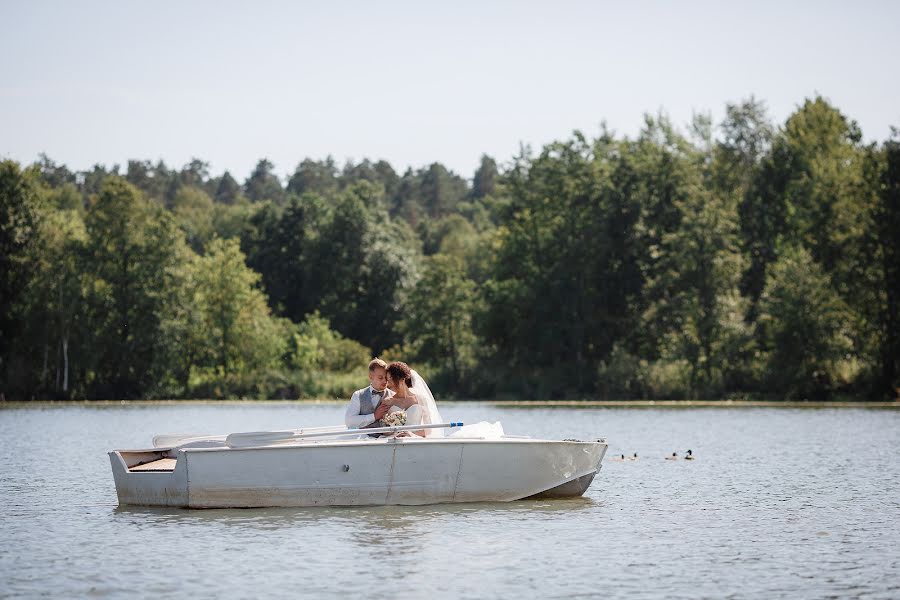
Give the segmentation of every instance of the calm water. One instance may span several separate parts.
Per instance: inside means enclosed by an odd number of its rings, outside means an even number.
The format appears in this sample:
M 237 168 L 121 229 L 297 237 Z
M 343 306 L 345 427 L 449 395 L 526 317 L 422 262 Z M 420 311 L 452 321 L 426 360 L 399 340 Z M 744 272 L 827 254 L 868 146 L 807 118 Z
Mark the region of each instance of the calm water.
M 360 598 L 372 595 L 397 598 L 622 597 L 639 598 L 708 597 L 900 597 L 900 411 L 840 409 L 527 409 L 444 403 L 442 412 L 448 420 L 501 420 L 507 432 L 559 438 L 608 438 L 611 451 L 584 499 L 419 507 L 220 510 L 118 509 L 107 450 L 147 445 L 153 433 L 187 431 L 225 432 L 330 424 L 340 420 L 342 406 L 228 404 L 0 409 L 0 597 L 275 597 Z M 698 458 L 693 462 L 663 460 L 664 455 L 691 448 Z M 610 462 L 610 455 L 638 451 L 638 462 Z

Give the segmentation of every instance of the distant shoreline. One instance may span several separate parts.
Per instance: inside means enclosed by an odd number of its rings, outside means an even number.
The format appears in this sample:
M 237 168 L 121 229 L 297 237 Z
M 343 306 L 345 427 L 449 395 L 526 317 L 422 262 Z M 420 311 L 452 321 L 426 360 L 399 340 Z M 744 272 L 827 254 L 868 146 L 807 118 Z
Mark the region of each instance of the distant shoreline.
M 469 400 L 453 399 L 442 402 L 483 404 L 511 408 L 730 408 L 849 408 L 900 409 L 900 401 L 789 401 L 755 400 L 551 400 Z M 288 404 L 307 405 L 340 405 L 347 401 L 340 399 L 307 399 L 263 400 L 241 399 L 161 399 L 157 400 L 66 400 L 0 401 L 0 409 L 5 408 L 81 406 L 86 407 L 145 405 L 282 405 Z
M 492 404 L 503 406 L 533 406 L 562 407 L 645 408 L 750 408 L 754 407 L 773 408 L 900 408 L 900 401 L 776 401 L 754 400 L 651 400 L 597 401 L 593 400 L 575 401 L 560 400 L 556 401 L 499 401 L 487 401 Z

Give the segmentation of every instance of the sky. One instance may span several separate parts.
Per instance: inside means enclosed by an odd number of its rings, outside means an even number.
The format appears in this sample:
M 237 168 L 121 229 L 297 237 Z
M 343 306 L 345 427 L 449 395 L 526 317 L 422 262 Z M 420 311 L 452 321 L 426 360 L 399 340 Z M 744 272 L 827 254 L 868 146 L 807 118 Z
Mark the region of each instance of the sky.
M 162 160 L 176 168 L 196 157 L 209 162 L 212 175 L 227 170 L 242 181 L 261 157 L 270 159 L 281 177 L 290 174 L 302 159 L 387 160 L 400 172 L 437 161 L 470 178 L 484 153 L 506 164 L 527 144 L 536 150 L 577 130 L 597 135 L 603 122 L 620 135 L 637 135 L 645 113 L 665 112 L 675 124 L 686 128 L 694 113 L 708 112 L 719 121 L 727 104 L 753 96 L 766 102 L 773 121 L 781 124 L 804 99 L 820 93 L 861 126 L 866 141 L 883 141 L 900 122 L 900 2 L 760 1 L 501 2 L 353 1 L 312 2 L 146 1 L 58 1 L 0 0 L 0 157 L 30 163 L 42 153 L 76 171 L 136 159 Z

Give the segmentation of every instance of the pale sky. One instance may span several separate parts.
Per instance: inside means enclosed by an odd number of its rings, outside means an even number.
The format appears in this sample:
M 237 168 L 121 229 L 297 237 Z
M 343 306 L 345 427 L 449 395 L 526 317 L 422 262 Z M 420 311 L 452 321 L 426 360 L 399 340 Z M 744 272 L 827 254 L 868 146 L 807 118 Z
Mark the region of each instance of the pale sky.
M 0 157 L 31 163 L 42 152 L 76 170 L 135 159 L 165 160 L 170 167 L 180 167 L 196 156 L 209 162 L 214 176 L 228 169 L 242 182 L 260 157 L 268 157 L 284 177 L 304 158 L 386 159 L 400 172 L 437 161 L 470 178 L 483 152 L 507 163 L 524 143 L 537 149 L 578 129 L 595 136 L 604 120 L 618 133 L 633 135 L 641 128 L 643 113 L 665 110 L 676 124 L 687 125 L 693 113 L 709 111 L 719 120 L 726 104 L 752 95 L 767 102 L 772 117 L 780 124 L 805 98 L 820 93 L 860 124 L 866 140 L 884 140 L 900 122 L 900 1 L 626 2 L 358 1 L 308 2 L 70 1 L 0 0 Z

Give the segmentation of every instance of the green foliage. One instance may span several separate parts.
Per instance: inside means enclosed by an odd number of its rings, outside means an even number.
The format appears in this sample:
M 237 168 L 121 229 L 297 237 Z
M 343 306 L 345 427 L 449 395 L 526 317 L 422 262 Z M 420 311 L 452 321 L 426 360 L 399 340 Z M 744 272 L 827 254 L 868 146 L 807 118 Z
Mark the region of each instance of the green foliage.
M 473 198 L 483 198 L 491 195 L 495 193 L 500 175 L 498 169 L 495 159 L 483 154 L 481 160 L 479 167 L 475 172 L 471 194 Z
M 172 197 L 177 192 L 178 180 L 178 173 L 169 170 L 163 161 L 158 161 L 155 165 L 148 161 L 136 161 L 132 160 L 128 162 L 125 177 L 127 181 L 144 193 L 145 197 L 161 204 L 166 204 L 168 198 Z M 98 184 L 102 183 L 104 173 L 98 173 Z M 88 193 L 93 192 L 89 188 Z
M 295 327 L 289 342 L 289 370 L 298 390 L 298 395 L 304 397 L 348 397 L 352 392 L 360 387 L 361 375 L 371 357 L 369 350 L 358 342 L 345 338 L 330 328 L 329 322 L 320 316 L 318 312 L 314 312 L 301 323 Z
M 638 296 L 644 283 L 640 270 L 640 204 L 633 192 L 633 145 L 625 142 L 620 145 L 605 137 L 591 143 L 578 133 L 570 142 L 549 145 L 538 158 L 520 157 L 507 179 L 511 200 L 506 217 L 498 231 L 491 252 L 494 258 L 491 277 L 484 285 L 486 312 L 482 325 L 487 344 L 502 350 L 501 355 L 522 377 L 509 380 L 539 396 L 564 396 L 589 390 L 595 386 L 594 376 L 598 363 L 608 355 L 614 343 L 632 329 L 639 313 Z
M 720 127 L 722 134 L 722 139 L 716 143 L 713 150 L 715 161 L 713 165 L 715 186 L 718 190 L 741 194 L 745 193 L 755 170 L 770 150 L 775 131 L 768 118 L 765 104 L 752 97 L 742 103 L 726 105 L 726 116 Z
M 336 205 L 329 221 L 323 225 L 316 252 L 321 261 L 330 261 L 329 266 L 321 272 L 318 281 L 323 291 L 320 307 L 322 314 L 328 318 L 343 335 L 360 341 L 376 354 L 400 341 L 397 325 L 401 319 L 406 292 L 415 281 L 417 274 L 415 257 L 419 250 L 419 241 L 403 223 L 389 221 L 386 215 L 365 205 L 358 191 L 367 189 L 356 187 L 345 194 Z
M 243 241 L 248 257 L 248 264 L 262 274 L 264 287 L 281 315 L 297 323 L 317 309 L 344 335 L 361 342 L 376 353 L 400 341 L 397 324 L 401 318 L 401 308 L 406 291 L 412 284 L 416 275 L 415 257 L 419 246 L 418 240 L 405 224 L 391 221 L 378 207 L 371 194 L 379 195 L 378 188 L 364 182 L 353 186 L 338 196 L 332 206 L 328 206 L 317 196 L 310 194 L 291 199 L 284 209 L 265 204 L 251 220 L 253 227 Z
M 465 263 L 469 262 L 473 253 L 477 251 L 479 236 L 476 230 L 470 222 L 459 214 L 454 214 L 435 221 L 423 221 L 419 226 L 419 235 L 423 241 L 423 249 L 426 256 L 438 253 L 454 256 Z
M 19 350 L 41 366 L 39 373 L 33 371 L 28 374 L 30 387 L 53 397 L 69 398 L 73 391 L 73 376 L 79 366 L 87 364 L 85 354 L 87 334 L 86 328 L 86 279 L 83 267 L 82 251 L 88 235 L 78 210 L 50 211 L 42 221 L 39 230 L 39 247 L 33 248 L 31 258 L 32 278 L 26 291 L 28 302 L 25 321 L 29 328 L 27 339 L 30 343 Z
M 113 177 L 106 180 L 97 199 L 86 216 L 87 242 L 85 250 L 86 268 L 89 278 L 87 320 L 95 334 L 93 347 L 88 348 L 92 377 L 86 382 L 89 395 L 96 397 L 141 397 L 161 380 L 165 369 L 166 341 L 160 326 L 167 313 L 171 291 L 179 285 L 172 277 L 182 239 L 170 216 L 145 200 L 137 189 L 119 177 Z
M 225 239 L 235 238 L 240 239 L 246 235 L 250 227 L 250 221 L 255 210 L 245 198 L 240 197 L 232 204 L 215 204 L 212 213 L 212 224 L 213 236 Z
M 244 187 L 244 191 L 248 199 L 254 202 L 271 201 L 278 203 L 282 202 L 284 198 L 284 191 L 278 178 L 273 171 L 274 165 L 266 159 L 261 159 L 257 164 L 253 172 L 246 181 Z
M 329 156 L 325 161 L 319 162 L 307 159 L 300 163 L 289 180 L 287 187 L 287 191 L 297 196 L 310 193 L 322 196 L 327 196 L 337 191 L 339 185 L 337 168 L 333 159 Z
M 437 219 L 452 213 L 469 192 L 466 181 L 448 170 L 439 163 L 434 163 L 416 173 L 409 169 L 396 185 L 396 192 L 391 195 L 389 206 L 391 216 L 400 217 L 415 227 L 424 219 Z
M 884 145 L 885 165 L 880 180 L 880 190 L 873 213 L 878 251 L 875 255 L 878 261 L 878 291 L 876 295 L 879 300 L 874 319 L 878 333 L 878 353 L 880 357 L 880 379 L 878 386 L 881 392 L 890 396 L 900 396 L 900 132 L 894 129 L 894 138 Z
M 850 304 L 856 309 L 857 318 L 855 335 L 856 345 L 861 355 L 874 357 L 871 364 L 871 393 L 891 397 L 900 396 L 900 132 L 894 130 L 894 136 L 879 148 L 874 146 L 867 149 L 862 176 L 866 182 L 860 193 L 860 210 L 843 212 L 849 234 L 842 242 L 841 278 L 849 282 L 845 287 L 852 292 L 846 295 Z
M 249 226 L 241 237 L 242 247 L 248 256 L 248 265 L 261 274 L 263 286 L 280 314 L 297 322 L 314 309 L 308 288 L 312 285 L 313 272 L 308 268 L 312 232 L 318 224 L 317 196 L 305 195 L 300 198 L 292 198 L 283 211 L 271 203 L 264 204 L 250 217 Z
M 200 252 L 213 236 L 214 232 L 214 226 L 213 201 L 204 191 L 196 187 L 184 186 L 177 192 L 172 203 L 172 212 L 176 222 L 185 234 L 187 241 L 195 251 Z
M 265 297 L 257 287 L 259 275 L 247 267 L 237 240 L 215 240 L 211 242 L 205 255 L 195 260 L 192 281 L 193 293 L 190 301 L 196 314 L 190 317 L 184 329 L 192 349 L 188 386 L 193 390 L 201 389 L 212 396 L 222 396 L 228 389 L 242 394 L 260 395 L 261 390 L 254 382 L 264 382 L 267 372 L 276 371 L 287 347 L 283 330 L 270 314 Z
M 329 322 L 315 311 L 298 325 L 293 338 L 294 346 L 293 351 L 292 366 L 300 370 L 348 373 L 360 370 L 360 365 L 369 362 L 369 350 L 357 342 L 348 339 L 331 329 Z
M 245 266 L 244 256 L 241 252 L 237 240 L 213 240 L 207 253 L 197 261 L 196 284 L 196 301 L 202 313 L 201 330 L 210 340 L 206 347 L 210 353 L 208 363 L 226 373 L 236 370 L 256 370 L 268 367 L 283 354 L 284 349 L 279 346 L 278 329 L 270 318 L 265 296 L 256 287 L 260 276 Z
M 862 157 L 858 144 L 860 135 L 858 127 L 822 98 L 807 101 L 788 120 L 782 133 L 775 141 L 771 153 L 763 159 L 742 206 L 742 227 L 751 258 L 750 269 L 745 276 L 744 289 L 754 304 L 759 297 L 766 280 L 766 267 L 777 259 L 782 245 L 799 242 L 811 252 L 814 259 L 830 272 L 839 267 L 841 251 L 840 238 L 846 236 L 844 211 L 858 212 L 858 207 L 854 205 L 859 197 Z
M 662 115 L 648 115 L 637 138 L 618 137 L 605 128 L 592 140 L 577 132 L 534 152 L 527 148 L 503 168 L 484 155 L 470 182 L 437 163 L 399 174 L 385 161 L 302 160 L 283 189 L 270 161 L 262 159 L 241 186 L 229 172 L 211 177 L 208 163 L 196 158 L 176 169 L 159 162 L 129 160 L 124 172 L 101 165 L 76 173 L 42 155 L 32 168 L 0 162 L 0 394 L 13 397 L 344 397 L 364 383 L 365 364 L 373 354 L 409 361 L 430 377 L 439 396 L 664 398 L 745 396 L 825 398 L 838 394 L 897 397 L 900 381 L 900 136 L 864 146 L 858 125 L 820 96 L 804 101 L 780 127 L 770 122 L 764 103 L 752 98 L 727 106 L 722 124 L 701 113 L 683 135 Z
M 459 258 L 446 255 L 436 255 L 427 259 L 422 277 L 411 292 L 403 326 L 414 359 L 436 367 L 439 371 L 449 373 L 450 385 L 454 388 L 459 388 L 464 374 L 473 367 L 477 348 L 477 338 L 473 330 L 472 316 L 476 311 L 477 299 L 474 282 L 466 278 L 464 264 Z
M 759 322 L 768 358 L 766 375 L 771 388 L 782 390 L 788 398 L 822 399 L 848 382 L 843 379 L 851 357 L 852 345 L 848 330 L 851 323 L 849 309 L 832 287 L 824 269 L 814 261 L 810 253 L 802 248 L 786 248 L 777 262 L 772 265 L 767 285 L 761 301 L 763 316 Z
M 644 330 L 654 332 L 658 350 L 651 355 L 666 356 L 681 362 L 676 370 L 680 373 L 685 362 L 688 366 L 687 384 L 681 387 L 688 395 L 714 397 L 722 394 L 735 363 L 731 354 L 724 350 L 748 335 L 747 329 L 741 322 L 744 312 L 738 288 L 738 277 L 743 265 L 739 247 L 737 214 L 731 196 L 715 189 L 713 181 L 717 170 L 710 147 L 708 152 L 689 152 L 671 159 L 680 163 L 681 173 L 670 189 L 675 190 L 670 209 L 680 225 L 659 235 L 659 247 L 651 249 L 658 257 L 651 256 L 645 271 L 649 276 L 644 293 L 649 303 L 644 315 Z M 671 391 L 662 395 L 677 396 L 679 392 Z
M 21 333 L 19 314 L 22 292 L 30 276 L 28 260 L 29 254 L 37 238 L 41 211 L 41 200 L 33 171 L 22 171 L 17 163 L 3 160 L 0 164 L 0 382 L 5 382 L 9 376 L 8 369 L 14 346 L 13 342 Z
M 215 187 L 214 198 L 216 202 L 227 205 L 234 204 L 238 201 L 241 196 L 241 191 L 240 186 L 229 172 L 225 171 L 220 179 L 216 182 Z

